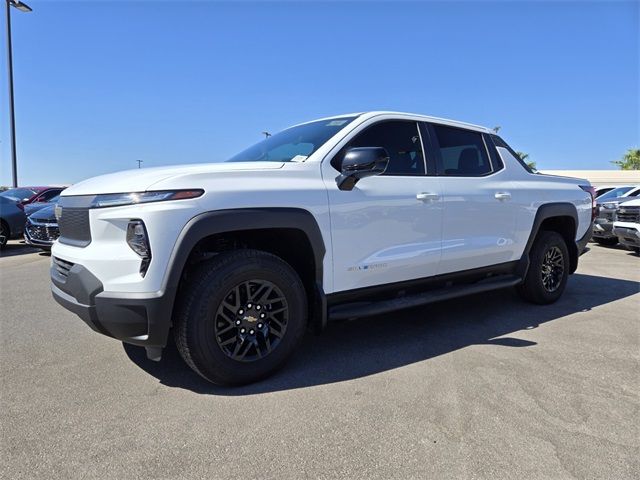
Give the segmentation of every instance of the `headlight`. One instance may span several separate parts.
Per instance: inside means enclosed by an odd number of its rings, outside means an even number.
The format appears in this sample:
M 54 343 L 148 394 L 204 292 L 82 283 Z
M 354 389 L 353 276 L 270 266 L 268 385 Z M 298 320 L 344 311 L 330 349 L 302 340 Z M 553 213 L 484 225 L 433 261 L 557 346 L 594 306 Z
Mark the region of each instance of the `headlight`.
M 140 220 L 131 220 L 127 226 L 126 240 L 131 249 L 141 257 L 140 273 L 143 277 L 145 276 L 151 260 L 151 252 L 147 232 L 144 223 Z
M 91 203 L 90 208 L 98 208 L 120 206 L 171 200 L 187 199 L 200 197 L 205 191 L 198 188 L 194 190 L 149 191 L 143 192 L 108 194 L 102 194 L 96 195 Z

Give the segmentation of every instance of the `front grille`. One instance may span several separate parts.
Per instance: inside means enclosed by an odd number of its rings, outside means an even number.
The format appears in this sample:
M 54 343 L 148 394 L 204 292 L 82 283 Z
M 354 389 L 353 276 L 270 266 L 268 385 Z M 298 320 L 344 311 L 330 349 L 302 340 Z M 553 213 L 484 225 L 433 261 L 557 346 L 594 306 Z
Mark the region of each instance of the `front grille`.
M 53 256 L 53 264 L 56 269 L 60 275 L 66 278 L 68 275 L 71 268 L 75 265 L 74 263 L 62 260 L 60 258 Z
M 640 223 L 640 208 L 636 207 L 621 207 L 617 212 L 617 220 L 621 222 Z
M 59 236 L 60 232 L 57 226 L 48 226 L 35 224 L 28 222 L 26 226 L 27 233 L 29 237 L 33 240 L 53 243 Z
M 89 209 L 83 208 L 61 208 L 58 223 L 60 231 L 60 242 L 67 244 L 81 247 L 85 247 L 91 243 L 91 237 L 89 215 Z

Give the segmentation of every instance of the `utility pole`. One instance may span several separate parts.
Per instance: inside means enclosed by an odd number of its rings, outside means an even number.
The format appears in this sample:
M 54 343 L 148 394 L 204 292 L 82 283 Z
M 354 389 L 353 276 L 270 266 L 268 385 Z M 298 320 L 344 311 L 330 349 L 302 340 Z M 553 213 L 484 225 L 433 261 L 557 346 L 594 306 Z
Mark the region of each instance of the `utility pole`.
M 14 97 L 13 80 L 13 69 L 11 29 L 11 6 L 19 10 L 26 13 L 33 11 L 29 6 L 22 2 L 17 0 L 5 0 L 6 4 L 6 22 L 7 44 L 8 75 L 9 93 L 9 106 L 11 145 L 12 173 L 12 184 L 14 188 L 18 186 L 17 171 L 16 135 L 15 128 Z
M 143 163 L 143 160 L 136 160 L 137 163 L 138 161 L 138 167 L 140 170 L 141 166 L 141 163 Z

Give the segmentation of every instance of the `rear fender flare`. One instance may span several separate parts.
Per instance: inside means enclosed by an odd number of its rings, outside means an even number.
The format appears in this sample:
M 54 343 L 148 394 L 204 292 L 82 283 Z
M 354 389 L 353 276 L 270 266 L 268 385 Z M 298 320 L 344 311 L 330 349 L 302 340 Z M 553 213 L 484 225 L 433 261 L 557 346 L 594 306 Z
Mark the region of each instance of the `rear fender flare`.
M 531 249 L 544 221 L 556 217 L 571 217 L 574 221 L 574 227 L 571 241 L 567 245 L 570 257 L 570 274 L 576 271 L 578 260 L 579 250 L 576 244 L 575 237 L 579 221 L 577 210 L 574 204 L 566 202 L 551 203 L 544 204 L 539 207 L 536 213 L 529 237 L 519 264 L 517 270 L 517 274 L 524 278 L 528 270 L 530 261 L 529 256 Z

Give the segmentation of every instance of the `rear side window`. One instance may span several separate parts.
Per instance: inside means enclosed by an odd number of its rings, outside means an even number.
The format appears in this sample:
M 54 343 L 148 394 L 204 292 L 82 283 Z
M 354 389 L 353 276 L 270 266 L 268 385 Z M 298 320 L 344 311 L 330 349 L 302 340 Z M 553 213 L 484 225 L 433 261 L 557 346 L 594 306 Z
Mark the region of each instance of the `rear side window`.
M 482 176 L 492 172 L 492 168 L 481 133 L 457 128 L 434 124 L 433 129 L 435 133 L 439 147 L 440 155 L 440 160 L 439 171 L 446 176 Z
M 374 124 L 355 136 L 334 158 L 337 162 L 331 161 L 334 168 L 340 170 L 342 159 L 349 148 L 360 147 L 384 147 L 388 153 L 390 158 L 387 169 L 383 175 L 412 176 L 425 175 L 425 164 L 420 135 L 416 121 L 398 121 L 392 120 Z

